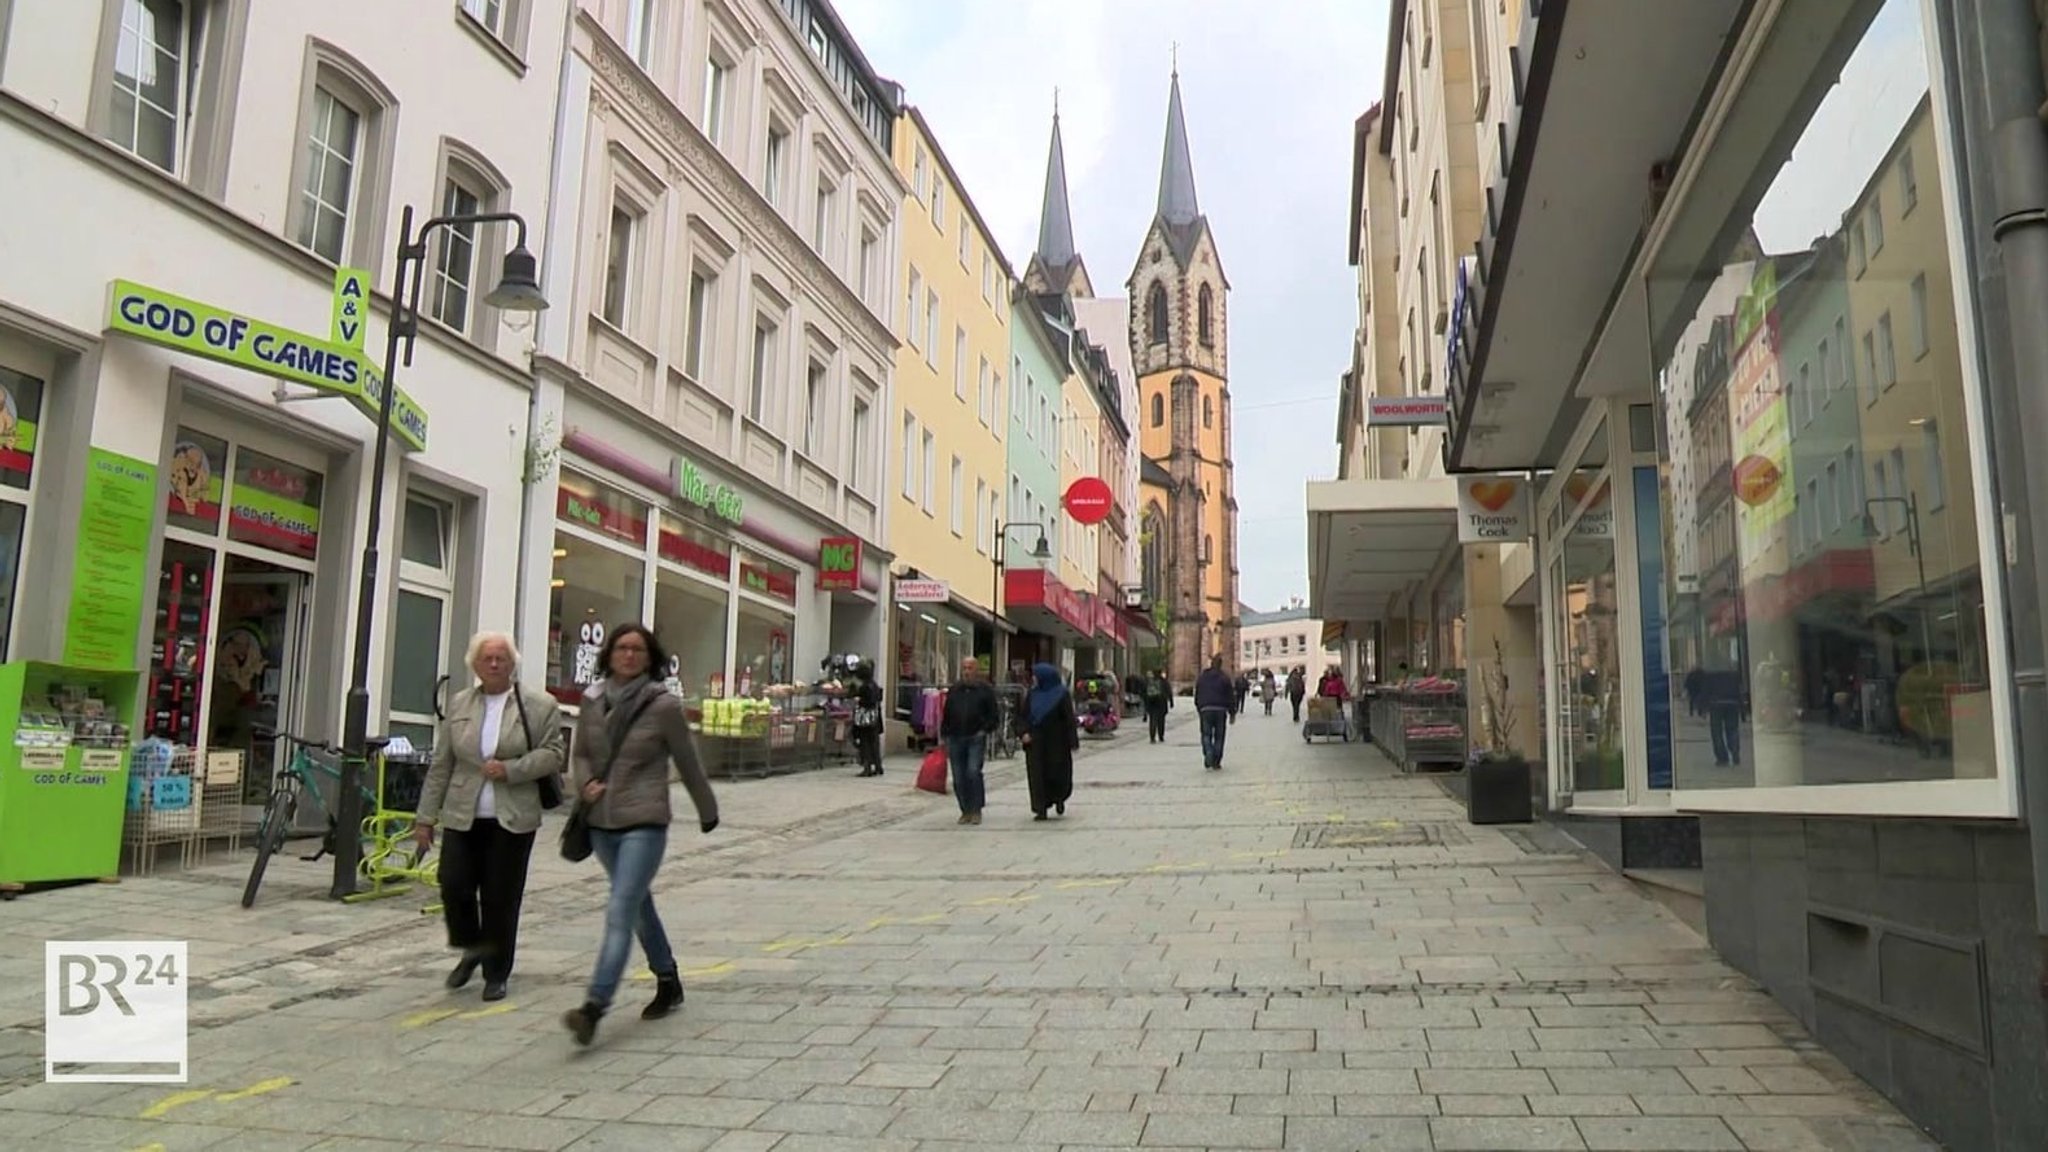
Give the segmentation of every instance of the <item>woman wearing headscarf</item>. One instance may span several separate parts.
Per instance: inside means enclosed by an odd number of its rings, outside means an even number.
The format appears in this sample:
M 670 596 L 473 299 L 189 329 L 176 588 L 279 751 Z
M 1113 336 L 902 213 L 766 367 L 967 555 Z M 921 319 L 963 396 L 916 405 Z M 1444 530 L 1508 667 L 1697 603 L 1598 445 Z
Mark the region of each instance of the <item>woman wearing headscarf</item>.
M 432 848 L 438 826 L 443 837 L 438 877 L 448 941 L 462 956 L 445 981 L 449 989 L 463 988 L 481 967 L 484 1001 L 503 1000 L 512 966 L 531 849 L 542 820 L 542 781 L 556 781 L 564 761 L 564 741 L 557 703 L 550 695 L 523 688 L 512 678 L 520 657 L 509 635 L 481 631 L 468 644 L 468 662 L 477 684 L 454 694 L 437 736 L 415 816 L 414 836 L 422 851 Z
M 685 999 L 677 964 L 650 890 L 666 850 L 671 819 L 669 769 L 675 767 L 692 799 L 704 834 L 719 826 L 718 804 L 699 760 L 682 703 L 650 669 L 667 669 L 670 660 L 651 631 L 637 623 L 617 627 L 606 639 L 597 661 L 601 678 L 583 697 L 573 752 L 573 788 L 589 826 L 591 848 L 610 880 L 603 935 L 583 1006 L 565 1013 L 564 1022 L 579 1045 L 589 1044 L 618 987 L 636 934 L 656 980 L 656 997 L 642 1012 L 643 1019 L 663 1018 Z
M 1063 816 L 1065 801 L 1071 796 L 1073 783 L 1073 759 L 1080 742 L 1078 720 L 1072 696 L 1062 681 L 1057 667 L 1041 662 L 1033 668 L 1034 683 L 1014 721 L 1020 741 L 1025 750 L 1030 803 L 1036 821 L 1045 821 L 1049 807 Z

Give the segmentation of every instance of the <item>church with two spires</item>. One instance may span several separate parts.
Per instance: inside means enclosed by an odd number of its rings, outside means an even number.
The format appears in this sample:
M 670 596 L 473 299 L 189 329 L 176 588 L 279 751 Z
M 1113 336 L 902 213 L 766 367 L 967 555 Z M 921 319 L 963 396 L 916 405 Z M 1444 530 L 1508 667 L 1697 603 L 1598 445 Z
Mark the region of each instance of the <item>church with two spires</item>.
M 1156 208 L 1119 301 L 1126 323 L 1137 410 L 1123 414 L 1135 430 L 1139 454 L 1138 516 L 1142 582 L 1155 621 L 1165 627 L 1167 675 L 1184 689 L 1216 653 L 1234 670 L 1239 662 L 1237 509 L 1231 459 L 1230 393 L 1228 383 L 1228 283 L 1207 217 L 1200 211 L 1177 68 L 1172 78 Z M 1055 111 L 1038 241 L 1023 280 L 1033 297 L 1067 304 L 1096 298 L 1082 258 L 1075 246 L 1058 115 Z

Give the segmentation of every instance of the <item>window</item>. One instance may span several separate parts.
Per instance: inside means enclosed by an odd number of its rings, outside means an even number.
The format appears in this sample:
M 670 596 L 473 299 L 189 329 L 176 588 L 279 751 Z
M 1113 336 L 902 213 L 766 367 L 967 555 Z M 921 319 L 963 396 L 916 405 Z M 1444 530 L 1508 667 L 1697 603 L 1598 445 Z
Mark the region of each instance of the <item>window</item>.
M 1202 399 L 1203 427 L 1208 428 L 1213 427 L 1213 416 L 1212 401 L 1210 396 L 1204 395 Z
M 1866 403 L 1874 402 L 1880 389 L 1875 331 L 1865 333 L 1863 337 L 1864 380 Z
M 983 421 L 993 429 L 1001 418 L 1000 406 L 1003 394 L 1003 382 L 1000 374 L 991 369 L 988 405 L 988 411 Z
M 769 411 L 776 369 L 775 358 L 778 329 L 774 322 L 763 316 L 757 318 L 754 332 L 749 392 L 747 402 L 746 417 L 757 424 L 766 425 L 769 419 Z
M 992 411 L 993 405 L 991 368 L 988 359 L 984 356 L 979 359 L 978 372 L 978 386 L 977 399 L 979 420 L 986 426 L 992 424 Z
M 1922 502 L 1923 507 L 1929 512 L 1941 510 L 1946 505 L 1946 482 L 1941 437 L 1938 423 L 1932 420 L 1924 420 L 1920 425 L 1922 444 L 1923 490 L 1926 497 Z
M 458 331 L 467 331 L 475 266 L 476 226 L 465 224 L 437 230 L 435 243 L 440 247 L 434 267 L 430 312 L 438 321 Z M 481 211 L 485 199 L 473 188 L 465 185 L 460 178 L 452 176 L 445 181 L 441 209 L 448 216 L 474 215 Z
M 1880 513 L 1871 517 L 1880 536 L 1888 536 L 1890 532 L 1890 524 L 1891 512 L 1888 498 L 1890 494 L 1890 476 L 1886 461 L 1881 458 L 1873 462 L 1872 504 L 1876 507 L 1872 510 Z
M 1841 490 L 1841 474 L 1837 462 L 1831 460 L 1826 467 L 1826 483 L 1822 490 L 1826 498 L 1822 505 L 1827 532 L 1832 533 L 1842 525 L 1841 507 L 1842 503 Z
M 982 292 L 985 303 L 994 304 L 995 298 L 996 268 L 992 253 L 984 252 L 982 260 Z
M 914 163 L 913 186 L 915 196 L 921 203 L 925 196 L 929 169 L 927 152 L 921 143 L 916 146 Z
M 1877 327 L 1877 340 L 1878 366 L 1881 372 L 1881 382 L 1877 390 L 1890 387 L 1897 382 L 1893 327 L 1889 311 L 1880 314 Z
M 920 490 L 918 473 L 919 453 L 918 423 L 913 415 L 906 413 L 903 419 L 902 454 L 903 498 L 915 501 Z
M 851 485 L 856 492 L 866 494 L 873 492 L 873 470 L 874 456 L 873 433 L 873 405 L 866 390 L 853 399 L 850 431 L 851 443 Z M 856 374 L 857 388 L 867 389 L 871 387 L 870 383 Z
M 1838 504 L 1836 515 L 1838 523 L 1856 524 L 1861 518 L 1859 487 L 1861 480 L 1855 449 L 1852 445 L 1843 451 L 1840 461 L 1841 486 L 1837 494 Z
M 401 524 L 400 582 L 394 625 L 391 631 L 390 730 L 414 740 L 420 748 L 431 748 L 435 732 L 437 696 L 442 675 L 450 671 L 455 593 L 453 508 L 447 503 L 422 494 L 407 493 Z
M 923 511 L 929 516 L 933 511 L 937 457 L 935 435 L 931 430 L 927 429 L 922 432 L 922 449 L 923 469 L 921 498 L 920 502 Z
M 1925 273 L 1915 275 L 1910 284 L 1909 354 L 1916 360 L 1926 355 L 1929 348 L 1929 336 L 1928 291 Z
M 701 127 L 706 137 L 717 147 L 723 147 L 727 109 L 727 102 L 731 68 L 715 55 L 706 57 Z
M 630 205 L 616 198 L 612 208 L 607 243 L 607 261 L 603 292 L 601 315 L 606 322 L 623 332 L 628 330 L 632 300 L 637 233 L 642 218 Z
M 1866 227 L 1863 218 L 1859 217 L 1850 229 L 1850 253 L 1853 271 L 1859 277 L 1867 268 L 1867 238 Z
M 932 338 L 925 348 L 925 356 L 928 367 L 938 368 L 936 340 L 941 329 L 939 296 L 935 290 L 927 289 L 925 310 L 926 320 L 926 330 Z
M 1155 283 L 1148 292 L 1146 314 L 1149 343 L 1154 346 L 1164 345 L 1168 338 L 1169 322 L 1167 293 L 1163 285 Z
M 1795 382 L 1791 386 L 1788 407 L 1792 415 L 1802 423 L 1810 419 L 1810 363 L 1802 362 L 1799 366 Z
M 1488 106 L 1491 86 L 1491 65 L 1490 40 L 1486 14 L 1487 0 L 1469 0 L 1469 7 L 1471 58 L 1474 71 L 1475 93 L 1475 115 L 1483 117 Z
M 995 527 L 1000 517 L 997 492 L 990 490 L 985 501 L 985 521 L 987 525 L 984 552 L 992 556 L 998 547 L 995 540 Z
M 1026 384 L 1027 378 L 1021 363 L 1021 358 L 1013 357 L 1012 374 L 1010 380 L 1011 395 L 1010 400 L 1010 409 L 1013 421 L 1020 414 L 1029 413 L 1026 401 Z
M 1918 193 L 1917 176 L 1913 151 L 1909 148 L 1900 153 L 1898 173 L 1902 205 L 1902 215 L 1910 213 L 1918 203 Z
M 967 337 L 964 327 L 956 327 L 956 331 L 953 352 L 954 388 L 956 399 L 964 401 L 966 397 L 965 373 L 967 358 Z
M 1204 284 L 1200 287 L 1198 299 L 1198 338 L 1201 345 L 1206 348 L 1214 348 L 1213 315 L 1213 293 L 1210 285 Z
M 787 179 L 789 140 L 789 132 L 778 122 L 770 121 L 764 153 L 763 186 L 763 195 L 770 203 L 781 207 Z
M 872 304 L 878 259 L 878 241 L 874 231 L 864 225 L 861 230 L 858 253 L 858 291 L 862 301 Z
M 351 212 L 358 199 L 358 175 L 361 168 L 365 112 L 328 87 L 316 85 L 312 119 L 305 140 L 304 177 L 300 184 L 300 211 L 297 242 L 333 263 L 345 263 L 349 250 Z
M 1905 451 L 1903 446 L 1895 445 L 1889 451 L 1890 469 L 1891 475 L 1900 495 L 1907 500 L 1915 499 L 1905 461 Z M 1896 500 L 1888 503 L 1889 515 L 1895 531 L 1904 531 L 1908 525 L 1908 515 L 1904 502 Z
M 831 245 L 836 193 L 836 186 L 821 173 L 816 193 L 812 241 L 814 249 L 822 256 L 830 256 L 832 249 Z
M 626 50 L 643 69 L 651 71 L 654 57 L 656 6 L 658 0 L 627 0 Z
M 829 400 L 829 389 L 826 365 L 813 359 L 807 368 L 805 395 L 806 408 L 802 442 L 804 455 L 813 460 L 821 460 L 825 441 L 825 417 Z
M 485 30 L 501 40 L 506 39 L 505 22 L 506 9 L 505 0 L 461 0 L 461 8 L 479 23 Z
M 1868 255 L 1874 258 L 1883 248 L 1885 241 L 1881 192 L 1873 190 L 1868 211 Z
M 931 214 L 934 225 L 939 231 L 943 232 L 945 227 L 945 185 L 943 179 L 934 178 L 932 186 Z
M 182 0 L 121 0 L 119 11 L 118 41 L 112 66 L 111 113 L 104 135 L 115 144 L 173 175 L 182 175 L 193 119 L 202 33 L 199 12 Z
M 958 214 L 957 254 L 960 265 L 964 270 L 970 266 L 970 257 L 971 243 L 968 218 L 964 212 Z
M 692 270 L 688 289 L 684 361 L 683 368 L 685 375 L 696 381 L 703 382 L 710 352 L 715 310 L 715 277 L 701 267 Z
M 976 517 L 976 543 L 977 551 L 987 555 L 990 531 L 990 507 L 988 503 L 987 485 L 984 480 L 977 478 L 975 495 Z
M 1153 427 L 1163 427 L 1165 420 L 1165 405 L 1163 393 L 1155 393 L 1151 399 L 1151 422 Z
M 1819 384 L 1823 396 L 1833 391 L 1834 385 L 1833 359 L 1829 340 L 1823 337 L 1818 344 L 1817 354 L 1820 376 Z
M 908 342 L 915 348 L 923 348 L 927 343 L 926 314 L 921 306 L 924 293 L 922 275 L 914 265 L 910 270 L 906 319 Z

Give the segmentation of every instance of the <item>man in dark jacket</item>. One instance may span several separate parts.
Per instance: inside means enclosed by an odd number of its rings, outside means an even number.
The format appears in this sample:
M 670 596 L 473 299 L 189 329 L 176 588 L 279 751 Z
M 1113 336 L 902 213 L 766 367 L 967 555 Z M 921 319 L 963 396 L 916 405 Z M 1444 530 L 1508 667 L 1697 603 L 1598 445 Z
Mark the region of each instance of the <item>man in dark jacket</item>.
M 1234 722 L 1237 710 L 1236 686 L 1223 667 L 1223 657 L 1219 654 L 1212 657 L 1210 664 L 1198 677 L 1194 690 L 1194 700 L 1199 716 L 1205 768 L 1215 770 L 1221 769 L 1228 723 Z
M 945 742 L 956 797 L 961 813 L 958 824 L 979 824 L 985 797 L 983 770 L 988 736 L 1001 724 L 1000 706 L 993 686 L 981 676 L 979 662 L 971 657 L 962 661 L 959 680 L 947 691 L 940 726 L 940 736 Z
M 1168 711 L 1173 707 L 1172 687 L 1165 677 L 1163 671 L 1155 669 L 1144 682 L 1143 697 L 1148 720 L 1149 743 L 1165 742 L 1165 723 Z

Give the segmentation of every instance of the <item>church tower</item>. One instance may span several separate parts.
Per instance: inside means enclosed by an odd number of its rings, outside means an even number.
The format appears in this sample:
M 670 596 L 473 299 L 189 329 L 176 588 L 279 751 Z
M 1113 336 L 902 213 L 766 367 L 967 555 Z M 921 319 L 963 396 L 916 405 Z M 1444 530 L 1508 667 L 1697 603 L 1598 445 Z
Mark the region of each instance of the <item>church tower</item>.
M 1027 292 L 1037 297 L 1092 298 L 1094 293 L 1083 262 L 1075 246 L 1058 110 L 1055 105 L 1037 247 L 1027 265 L 1023 281 Z
M 1172 635 L 1167 670 L 1176 683 L 1190 683 L 1212 654 L 1221 654 L 1233 671 L 1240 665 L 1238 602 L 1237 502 L 1234 495 L 1228 379 L 1228 284 L 1207 219 L 1199 210 L 1177 69 L 1172 75 L 1156 212 L 1128 281 L 1131 353 L 1139 382 L 1141 452 L 1170 476 L 1166 586 Z

